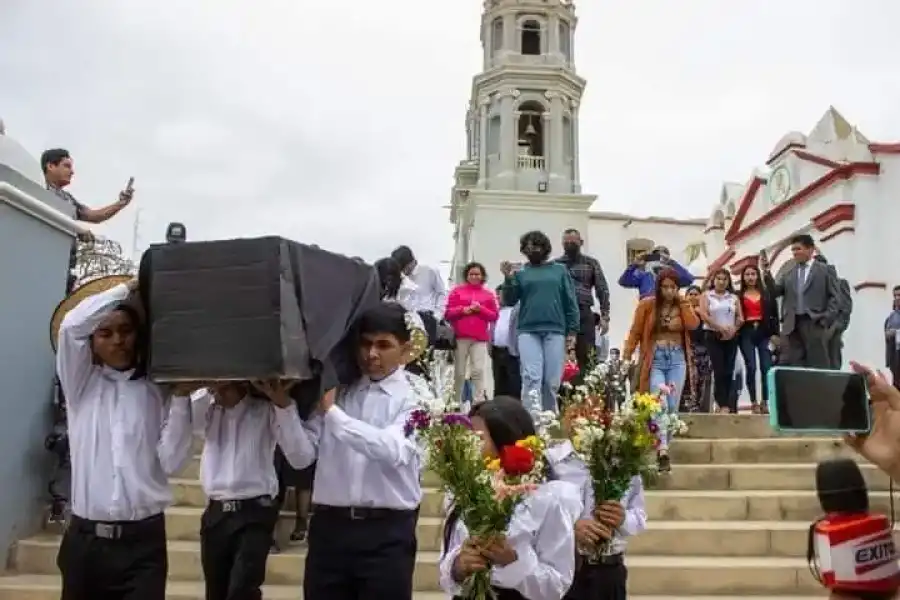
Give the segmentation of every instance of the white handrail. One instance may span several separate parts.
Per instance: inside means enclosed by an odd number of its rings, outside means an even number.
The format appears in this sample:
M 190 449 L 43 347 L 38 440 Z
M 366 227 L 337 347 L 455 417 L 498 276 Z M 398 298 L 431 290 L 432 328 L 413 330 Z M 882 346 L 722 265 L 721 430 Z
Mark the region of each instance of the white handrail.
M 87 227 L 58 210 L 5 181 L 0 181 L 0 200 L 64 233 L 74 237 L 82 233 L 88 232 Z

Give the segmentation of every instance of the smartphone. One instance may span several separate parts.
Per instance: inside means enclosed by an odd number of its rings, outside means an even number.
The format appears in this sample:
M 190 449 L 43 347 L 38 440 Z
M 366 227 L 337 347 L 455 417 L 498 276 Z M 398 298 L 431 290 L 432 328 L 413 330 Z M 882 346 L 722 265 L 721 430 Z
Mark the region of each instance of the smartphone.
M 130 177 L 127 183 L 125 190 L 128 191 L 132 191 L 135 179 L 132 175 L 132 177 Z
M 772 368 L 767 375 L 771 427 L 778 432 L 825 434 L 867 433 L 871 427 L 871 414 L 867 384 L 864 375 L 849 372 L 784 366 Z

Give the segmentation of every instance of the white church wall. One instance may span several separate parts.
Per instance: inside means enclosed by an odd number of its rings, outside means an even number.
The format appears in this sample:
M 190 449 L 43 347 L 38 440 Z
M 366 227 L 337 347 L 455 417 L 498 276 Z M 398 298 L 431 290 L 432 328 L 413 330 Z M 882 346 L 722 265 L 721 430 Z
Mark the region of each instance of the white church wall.
M 618 285 L 618 279 L 628 265 L 628 252 L 629 242 L 648 247 L 663 245 L 668 247 L 674 259 L 687 267 L 685 251 L 688 245 L 697 241 L 702 234 L 703 225 L 660 220 L 656 221 L 633 219 L 620 215 L 606 217 L 596 214 L 590 218 L 587 235 L 587 253 L 599 260 L 604 270 L 610 289 L 611 321 L 609 334 L 611 347 L 621 348 L 629 329 L 638 297 L 636 290 L 623 288 Z

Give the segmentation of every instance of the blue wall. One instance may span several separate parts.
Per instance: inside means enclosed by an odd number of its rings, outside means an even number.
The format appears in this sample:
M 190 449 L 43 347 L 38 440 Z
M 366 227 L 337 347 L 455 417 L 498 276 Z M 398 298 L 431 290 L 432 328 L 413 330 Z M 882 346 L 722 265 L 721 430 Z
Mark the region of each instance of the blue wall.
M 41 525 L 47 500 L 47 486 L 52 460 L 42 444 L 51 427 L 52 382 L 54 371 L 54 359 L 49 340 L 49 320 L 53 310 L 64 294 L 65 281 L 72 239 L 67 235 L 30 216 L 0 198 L 0 336 L 0 491 L 0 552 L 4 553 L 16 540 L 34 533 Z M 28 193 L 45 200 L 54 207 L 61 208 L 58 202 L 37 186 L 28 185 Z M 0 167 L 0 179 L 17 185 L 16 177 Z

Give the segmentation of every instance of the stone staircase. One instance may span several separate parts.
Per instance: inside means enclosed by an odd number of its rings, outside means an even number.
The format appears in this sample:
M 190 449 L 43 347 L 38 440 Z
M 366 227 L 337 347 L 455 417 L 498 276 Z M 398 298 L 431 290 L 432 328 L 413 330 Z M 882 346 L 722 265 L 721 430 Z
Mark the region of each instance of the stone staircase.
M 693 599 L 723 600 L 754 596 L 771 599 L 822 596 L 822 591 L 809 573 L 805 558 L 808 525 L 820 512 L 814 489 L 814 465 L 818 460 L 847 453 L 838 440 L 815 438 L 774 438 L 764 416 L 701 415 L 688 417 L 691 432 L 672 446 L 674 469 L 646 494 L 649 523 L 647 532 L 631 541 L 628 557 L 630 597 L 636 600 Z M 169 599 L 198 600 L 203 598 L 199 545 L 199 520 L 205 498 L 197 480 L 199 460 L 195 458 L 178 480 L 172 480 L 176 504 L 167 513 L 170 573 Z M 0 578 L 0 600 L 54 600 L 60 596 L 56 560 L 59 536 L 47 533 L 17 542 L 11 554 L 9 571 Z M 442 497 L 432 486 L 424 499 L 419 526 L 419 558 L 415 578 L 416 600 L 436 600 L 445 596 L 439 592 L 437 564 L 440 541 Z M 265 598 L 300 598 L 304 556 L 303 548 L 293 548 L 269 558 Z M 861 466 L 871 489 L 873 511 L 889 512 L 888 478 L 869 465 Z M 292 526 L 292 517 L 285 515 L 280 526 L 285 537 Z

